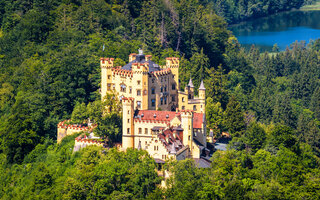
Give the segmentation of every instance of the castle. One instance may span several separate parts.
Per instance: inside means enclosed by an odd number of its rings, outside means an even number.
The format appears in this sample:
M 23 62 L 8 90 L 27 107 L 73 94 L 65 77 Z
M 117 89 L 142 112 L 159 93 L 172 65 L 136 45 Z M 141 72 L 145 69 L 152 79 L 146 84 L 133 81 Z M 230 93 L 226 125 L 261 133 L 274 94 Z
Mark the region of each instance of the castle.
M 205 93 L 205 88 L 202 81 L 199 90 L 199 98 L 194 95 L 194 87 L 191 78 L 184 91 L 179 91 L 180 86 L 179 81 L 179 58 L 166 58 L 166 66 L 160 66 L 151 60 L 151 55 L 144 55 L 142 50 L 139 50 L 139 54 L 129 54 L 129 63 L 120 68 L 113 65 L 114 58 L 101 58 L 100 62 L 101 68 L 101 94 L 102 100 L 108 92 L 116 91 L 119 95 L 120 100 L 122 101 L 123 115 L 122 149 L 134 148 L 147 150 L 152 157 L 159 160 L 163 160 L 170 158 L 181 160 L 187 158 L 192 158 L 199 159 L 208 155 L 209 151 L 206 147 Z
M 122 103 L 122 141 L 121 150 L 125 150 L 128 148 L 134 148 L 146 150 L 158 163 L 162 163 L 167 159 L 171 158 L 177 160 L 182 160 L 186 158 L 192 158 L 205 168 L 210 165 L 207 160 L 210 151 L 207 148 L 206 134 L 205 103 L 205 92 L 206 90 L 202 80 L 199 89 L 197 98 L 195 95 L 195 89 L 191 79 L 183 91 L 179 91 L 180 86 L 179 81 L 179 59 L 171 57 L 166 59 L 166 66 L 160 66 L 153 62 L 150 55 L 144 55 L 142 50 L 139 50 L 139 54 L 129 54 L 129 63 L 123 66 L 114 66 L 114 58 L 100 58 L 101 74 L 101 95 L 102 101 L 108 93 L 115 92 L 119 97 Z M 89 130 L 89 127 L 84 127 L 72 125 L 65 125 L 63 121 L 58 124 L 58 143 L 65 136 L 76 132 Z M 88 138 L 76 138 L 77 149 L 90 145 L 98 143 L 87 139 Z

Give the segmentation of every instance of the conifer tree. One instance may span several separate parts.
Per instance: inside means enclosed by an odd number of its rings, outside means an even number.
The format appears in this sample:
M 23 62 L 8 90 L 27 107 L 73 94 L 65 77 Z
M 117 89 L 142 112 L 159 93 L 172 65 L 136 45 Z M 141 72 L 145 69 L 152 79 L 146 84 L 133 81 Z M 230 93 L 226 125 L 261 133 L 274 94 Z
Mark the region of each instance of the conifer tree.
M 234 96 L 232 96 L 227 105 L 226 109 L 224 113 L 224 124 L 231 135 L 231 136 L 236 137 L 237 137 L 241 136 L 245 129 L 245 127 L 244 116 L 242 112 L 240 103 L 238 102 Z
M 312 96 L 310 105 L 311 105 L 310 107 L 311 109 L 314 113 L 316 118 L 320 121 L 320 87 L 318 87 L 314 92 Z

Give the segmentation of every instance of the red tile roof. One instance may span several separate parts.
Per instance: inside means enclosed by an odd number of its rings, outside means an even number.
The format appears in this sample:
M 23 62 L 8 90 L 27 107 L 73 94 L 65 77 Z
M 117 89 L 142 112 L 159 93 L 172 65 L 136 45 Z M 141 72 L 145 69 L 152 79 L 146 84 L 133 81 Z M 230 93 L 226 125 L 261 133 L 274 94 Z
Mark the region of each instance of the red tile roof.
M 180 112 L 176 113 L 176 112 L 167 111 L 163 111 L 145 110 L 139 110 L 139 111 L 136 116 L 141 116 L 141 120 L 160 121 L 165 121 L 169 122 L 176 116 L 178 116 L 180 120 L 181 119 L 180 114 L 181 116 Z M 193 116 L 193 128 L 202 128 L 203 118 L 203 114 L 201 113 L 194 113 Z M 140 117 L 138 118 L 140 121 Z
M 167 111 L 163 111 L 145 110 L 139 110 L 138 114 L 136 115 L 141 116 L 141 120 L 144 120 L 167 121 L 169 122 L 170 121 L 175 117 L 177 113 L 175 112 Z
M 203 120 L 203 113 L 194 113 L 193 118 L 193 128 L 197 128 L 200 129 L 202 128 Z

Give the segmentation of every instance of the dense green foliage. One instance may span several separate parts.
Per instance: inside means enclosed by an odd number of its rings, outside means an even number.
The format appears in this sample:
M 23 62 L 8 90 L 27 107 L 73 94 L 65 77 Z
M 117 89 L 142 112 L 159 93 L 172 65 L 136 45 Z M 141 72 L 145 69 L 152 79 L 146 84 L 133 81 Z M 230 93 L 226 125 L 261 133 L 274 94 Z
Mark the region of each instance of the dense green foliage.
M 155 170 L 156 164 L 152 158 L 145 152 L 134 150 L 128 150 L 126 153 L 117 151 L 116 149 L 104 150 L 94 146 L 89 147 L 79 152 L 72 153 L 75 136 L 69 136 L 63 140 L 61 145 L 53 144 L 49 139 L 43 144 L 37 145 L 35 149 L 26 156 L 22 164 L 10 166 L 10 171 L 5 164 L 5 156 L 1 153 L 0 182 L 0 199 L 107 199 L 143 199 L 150 193 L 155 190 L 156 186 L 161 180 L 158 176 Z
M 292 10 L 293 9 L 297 9 L 304 5 L 313 3 L 316 0 L 289 0 L 291 1 L 283 0 L 212 0 L 214 9 L 218 15 L 222 16 L 226 19 L 228 23 L 236 23 L 241 21 L 269 15 L 272 14 L 284 11 Z
M 214 10 L 231 22 L 289 9 L 302 5 L 305 1 L 241 1 L 157 0 L 84 0 L 16 1 L 0 0 L 0 165 L 0 198 L 7 199 L 164 199 L 319 199 L 320 179 L 319 163 L 320 149 L 320 53 L 320 39 L 307 46 L 303 43 L 295 43 L 286 51 L 275 54 L 262 54 L 254 47 L 246 53 L 227 29 L 227 22 L 215 14 Z M 74 137 L 65 138 L 61 145 L 53 144 L 56 136 L 56 126 L 59 121 L 71 118 L 76 123 L 88 122 L 88 118 L 99 125 L 95 132 L 112 143 L 118 141 L 121 131 L 121 117 L 117 101 L 110 96 L 108 101 L 101 102 L 99 92 L 100 76 L 99 57 L 114 57 L 116 66 L 127 63 L 129 53 L 136 52 L 139 47 L 153 55 L 154 61 L 164 65 L 164 57 L 180 56 L 180 76 L 182 89 L 191 76 L 196 87 L 204 80 L 207 97 L 206 115 L 208 122 L 207 126 L 218 136 L 225 130 L 234 136 L 228 151 L 214 153 L 211 169 L 198 169 L 192 161 L 172 162 L 167 167 L 173 175 L 168 181 L 168 188 L 160 189 L 155 186 L 161 182 L 155 172 L 156 164 L 145 152 L 131 150 L 126 153 L 92 147 L 72 154 Z M 102 115 L 105 105 L 110 113 Z M 224 12 L 231 15 L 225 17 Z

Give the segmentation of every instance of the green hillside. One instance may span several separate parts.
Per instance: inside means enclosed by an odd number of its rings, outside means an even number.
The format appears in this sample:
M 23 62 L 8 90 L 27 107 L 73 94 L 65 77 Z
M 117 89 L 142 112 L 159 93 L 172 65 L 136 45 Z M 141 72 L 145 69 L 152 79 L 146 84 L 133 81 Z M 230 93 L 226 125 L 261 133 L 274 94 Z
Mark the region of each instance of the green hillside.
M 312 42 L 307 46 L 303 43 L 295 43 L 286 51 L 271 55 L 261 53 L 254 47 L 248 52 L 242 49 L 237 40 L 227 28 L 227 23 L 262 15 L 252 11 L 268 8 L 264 15 L 301 6 L 308 1 L 247 1 L 251 6 L 243 10 L 238 5 L 245 1 L 223 1 L 236 6 L 233 13 L 217 1 L 183 0 L 78 0 L 18 1 L 0 0 L 0 184 L 0 199 L 197 199 L 319 199 L 320 177 L 319 167 L 320 145 L 320 40 Z M 96 117 L 101 125 L 100 131 L 109 130 L 116 120 L 117 125 L 112 130 L 112 134 L 119 134 L 119 118 L 97 117 L 101 110 L 95 108 L 100 106 L 100 74 L 99 57 L 115 57 L 115 66 L 126 64 L 130 53 L 136 52 L 140 48 L 152 55 L 155 62 L 163 65 L 166 57 L 180 57 L 181 88 L 192 77 L 196 89 L 203 78 L 206 88 L 208 129 L 213 129 L 216 137 L 220 137 L 222 132 L 228 131 L 233 138 L 228 151 L 214 153 L 211 169 L 198 169 L 192 161 L 174 162 L 166 166 L 175 175 L 169 180 L 167 189 L 155 187 L 161 182 L 155 171 L 155 163 L 146 153 L 133 150 L 127 153 L 118 152 L 114 149 L 104 150 L 92 147 L 72 155 L 73 137 L 66 138 L 61 145 L 55 144 L 57 122 L 67 119 L 80 120 L 84 117 Z M 271 7 L 272 3 L 279 2 L 278 7 Z

